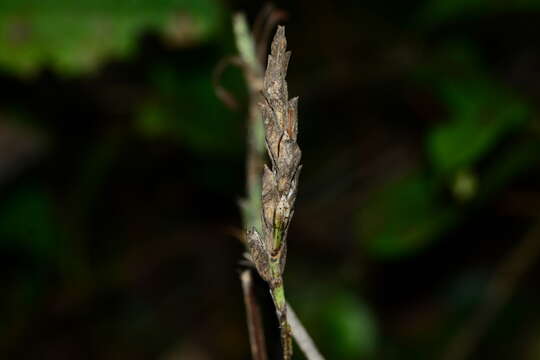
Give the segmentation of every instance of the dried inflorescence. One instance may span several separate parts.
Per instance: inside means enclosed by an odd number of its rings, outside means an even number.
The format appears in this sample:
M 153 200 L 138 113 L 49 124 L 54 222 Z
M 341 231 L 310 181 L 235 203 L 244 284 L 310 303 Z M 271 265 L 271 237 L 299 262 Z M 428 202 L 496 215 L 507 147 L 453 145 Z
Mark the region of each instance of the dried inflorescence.
M 262 223 L 261 234 L 254 228 L 247 231 L 247 238 L 251 259 L 262 278 L 268 282 L 280 324 L 284 360 L 289 360 L 292 355 L 292 346 L 290 330 L 287 320 L 287 310 L 282 277 L 285 265 L 287 245 L 286 240 L 288 229 L 293 215 L 300 170 L 301 151 L 297 143 L 298 121 L 297 113 L 298 98 L 288 100 L 288 90 L 285 78 L 291 53 L 286 50 L 285 28 L 280 26 L 274 36 L 263 83 L 263 102 L 259 104 L 264 126 L 266 147 L 271 163 L 271 168 L 265 165 L 262 178 Z
M 271 168 L 265 165 L 262 182 L 262 235 L 254 229 L 248 230 L 248 240 L 251 256 L 261 276 L 271 283 L 281 276 L 284 268 L 286 255 L 286 236 L 293 215 L 300 170 L 301 151 L 297 143 L 298 121 L 297 115 L 298 103 L 298 98 L 288 99 L 288 90 L 285 78 L 291 53 L 286 50 L 286 41 L 284 27 L 279 26 L 271 46 L 271 53 L 268 57 L 268 63 L 264 78 L 263 93 L 264 100 L 260 105 L 265 131 L 266 148 L 271 162 Z M 277 270 L 271 265 L 278 264 Z

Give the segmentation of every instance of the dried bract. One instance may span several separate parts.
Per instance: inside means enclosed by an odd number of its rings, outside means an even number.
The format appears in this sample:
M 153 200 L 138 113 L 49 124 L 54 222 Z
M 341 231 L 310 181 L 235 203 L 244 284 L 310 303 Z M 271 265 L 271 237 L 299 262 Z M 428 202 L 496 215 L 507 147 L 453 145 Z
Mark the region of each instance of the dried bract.
M 271 167 L 265 166 L 262 181 L 262 234 L 258 234 L 255 229 L 248 231 L 248 239 L 252 259 L 262 277 L 267 281 L 271 279 L 269 264 L 276 261 L 280 264 L 279 268 L 281 274 L 284 268 L 286 253 L 286 236 L 294 211 L 300 169 L 301 151 L 297 143 L 298 121 L 298 98 L 288 99 L 288 90 L 285 78 L 291 53 L 286 48 L 285 27 L 279 26 L 273 41 L 264 78 L 263 93 L 263 102 L 259 104 L 264 124 L 266 145 L 267 150 L 271 163 Z M 261 254 L 268 254 L 266 258 Z

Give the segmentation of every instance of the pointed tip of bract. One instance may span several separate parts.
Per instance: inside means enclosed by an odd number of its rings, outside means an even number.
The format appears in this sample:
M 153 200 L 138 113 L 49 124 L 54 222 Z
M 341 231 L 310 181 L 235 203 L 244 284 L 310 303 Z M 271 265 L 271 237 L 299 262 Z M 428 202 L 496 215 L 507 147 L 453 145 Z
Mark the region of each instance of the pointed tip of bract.
M 274 36 L 271 47 L 271 54 L 275 56 L 279 56 L 279 54 L 284 54 L 286 50 L 287 43 L 285 35 L 285 27 L 280 25 L 279 25 Z
M 276 32 L 276 36 L 282 37 L 285 38 L 285 26 L 283 25 L 278 25 L 277 28 Z

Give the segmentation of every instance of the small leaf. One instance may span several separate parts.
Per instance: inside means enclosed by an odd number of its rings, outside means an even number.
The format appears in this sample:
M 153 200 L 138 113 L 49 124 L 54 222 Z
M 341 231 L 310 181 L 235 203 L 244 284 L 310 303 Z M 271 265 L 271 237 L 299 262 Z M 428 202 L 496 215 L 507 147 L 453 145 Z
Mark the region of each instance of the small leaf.
M 340 294 L 332 299 L 327 306 L 326 314 L 323 314 L 323 320 L 327 325 L 325 328 L 328 335 L 332 337 L 334 346 L 332 353 L 336 354 L 336 358 L 343 359 L 354 359 L 363 358 L 371 356 L 375 353 L 377 345 L 377 332 L 373 315 L 368 307 L 353 296 L 349 294 Z
M 374 256 L 386 258 L 392 258 L 407 255 L 421 249 L 434 240 L 446 229 L 454 223 L 457 217 L 455 209 L 448 207 L 440 200 L 439 188 L 432 179 L 422 175 L 411 175 L 389 184 L 374 192 L 362 208 L 359 214 L 359 234 L 365 248 Z
M 522 102 L 495 84 L 478 79 L 461 81 L 457 80 L 444 82 L 442 86 L 442 97 L 446 102 L 451 116 L 446 122 L 432 130 L 428 137 L 428 151 L 433 164 L 436 169 L 444 173 L 453 172 L 465 167 L 470 167 L 492 149 L 504 135 L 526 121 L 530 112 L 528 107 Z
M 429 82 L 447 110 L 448 116 L 441 124 L 433 128 L 428 134 L 426 143 L 428 155 L 434 169 L 440 174 L 451 176 L 457 171 L 472 167 L 494 148 L 504 137 L 524 124 L 531 117 L 531 109 L 528 104 L 507 88 L 493 79 L 484 72 L 481 60 L 474 49 L 470 44 L 458 42 L 448 44 L 440 49 L 438 59 L 432 65 L 422 69 L 418 74 Z
M 344 360 L 363 359 L 372 359 L 376 353 L 378 346 L 378 331 L 377 320 L 369 306 L 351 292 L 343 289 L 335 289 L 329 284 L 323 287 L 319 284 L 302 290 L 303 295 L 294 302 L 295 306 L 302 321 L 309 328 L 314 339 L 322 352 L 327 358 Z

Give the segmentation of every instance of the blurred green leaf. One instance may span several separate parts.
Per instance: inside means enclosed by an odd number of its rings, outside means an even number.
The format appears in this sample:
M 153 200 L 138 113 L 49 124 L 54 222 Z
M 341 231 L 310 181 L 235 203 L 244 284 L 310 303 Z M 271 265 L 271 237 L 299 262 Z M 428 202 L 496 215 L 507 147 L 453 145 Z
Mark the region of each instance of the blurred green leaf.
M 431 164 L 438 174 L 453 176 L 458 171 L 471 168 L 497 145 L 509 132 L 514 131 L 531 117 L 531 107 L 506 87 L 496 81 L 487 73 L 478 52 L 472 44 L 465 42 L 448 42 L 438 50 L 438 54 L 429 65 L 421 67 L 417 74 L 422 81 L 429 84 L 447 109 L 448 118 L 429 132 L 426 141 L 427 151 Z
M 312 288 L 306 288 L 303 296 L 298 299 L 295 306 L 303 322 L 307 326 L 323 354 L 330 358 L 345 360 L 351 359 L 366 359 L 373 358 L 377 350 L 378 342 L 378 335 L 377 322 L 372 311 L 367 305 L 351 292 L 343 289 L 338 289 L 329 284 L 323 288 L 318 283 Z
M 374 318 L 370 309 L 363 303 L 349 294 L 343 293 L 336 296 L 330 300 L 322 317 L 325 324 L 324 328 L 327 335 L 334 347 L 332 353 L 336 354 L 336 358 L 343 359 L 355 359 L 369 357 L 374 355 L 377 343 L 377 332 Z
M 456 79 L 452 81 L 444 81 L 441 87 L 441 97 L 446 103 L 450 113 L 448 121 L 434 129 L 428 136 L 428 152 L 434 167 L 441 172 L 450 173 L 465 167 L 471 166 L 493 148 L 506 133 L 526 121 L 530 114 L 529 108 L 520 100 L 495 84 L 483 79 Z
M 211 69 L 204 67 L 192 68 L 190 72 L 179 72 L 169 66 L 162 66 L 154 72 L 153 78 L 159 97 L 151 99 L 143 105 L 136 119 L 135 126 L 137 131 L 143 136 L 150 139 L 159 138 L 166 138 L 180 141 L 188 147 L 197 152 L 205 154 L 212 153 L 238 153 L 243 144 L 242 138 L 242 131 L 239 121 L 239 114 L 233 112 L 224 105 L 215 95 L 211 77 Z
M 444 201 L 442 191 L 445 185 L 441 178 L 424 175 L 412 175 L 390 183 L 375 191 L 363 205 L 358 218 L 359 235 L 367 251 L 373 256 L 389 259 L 413 254 L 427 245 L 450 228 L 458 224 L 468 211 L 483 204 L 512 179 L 538 164 L 540 156 L 540 143 L 536 141 L 527 141 L 504 150 L 482 174 L 470 179 L 471 174 L 456 172 L 457 176 L 466 178 L 456 180 L 467 184 L 453 184 L 462 188 L 452 190 L 465 192 L 458 195 L 457 200 L 467 200 L 466 206 L 459 207 L 451 202 Z M 473 194 L 474 201 L 470 201 Z
M 372 195 L 363 205 L 359 215 L 359 233 L 365 247 L 373 256 L 389 258 L 408 255 L 424 247 L 454 223 L 457 218 L 456 208 L 446 207 L 440 199 L 439 187 L 433 180 L 423 175 L 412 175 L 391 183 L 376 191 Z
M 0 4 L 0 65 L 10 71 L 23 75 L 30 75 L 36 72 L 43 66 L 49 66 L 60 73 L 75 74 L 96 70 L 101 63 L 110 58 L 120 58 L 128 56 L 134 52 L 140 33 L 151 30 L 161 33 L 172 45 L 183 46 L 207 40 L 217 32 L 221 23 L 221 6 L 217 0 L 156 0 L 152 1 L 132 0 L 80 0 L 76 1 L 62 0 L 3 0 Z

